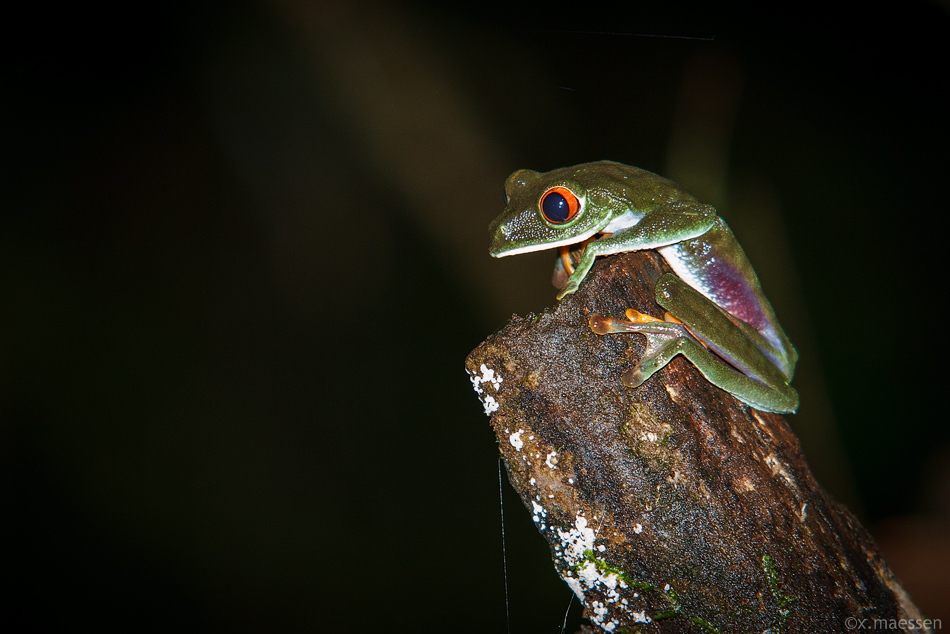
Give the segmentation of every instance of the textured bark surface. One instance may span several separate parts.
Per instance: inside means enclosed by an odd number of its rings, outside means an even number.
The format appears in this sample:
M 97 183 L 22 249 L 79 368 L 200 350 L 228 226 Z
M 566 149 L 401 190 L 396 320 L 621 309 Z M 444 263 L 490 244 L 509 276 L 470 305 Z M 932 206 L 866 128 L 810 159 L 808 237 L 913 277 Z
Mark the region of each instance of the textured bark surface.
M 686 359 L 679 357 L 636 390 L 623 387 L 620 377 L 644 352 L 642 335 L 595 335 L 587 323 L 593 313 L 620 318 L 628 307 L 659 317 L 664 313 L 654 302 L 655 281 L 669 269 L 659 256 L 649 251 L 601 259 L 577 291 L 542 316 L 515 317 L 468 356 L 467 369 L 494 428 L 512 482 L 551 549 L 555 568 L 583 601 L 592 624 L 608 631 L 662 632 L 828 632 L 870 629 L 877 618 L 877 629 L 919 631 L 919 614 L 857 519 L 825 493 L 811 475 L 796 438 L 782 416 L 755 411 L 707 382 Z

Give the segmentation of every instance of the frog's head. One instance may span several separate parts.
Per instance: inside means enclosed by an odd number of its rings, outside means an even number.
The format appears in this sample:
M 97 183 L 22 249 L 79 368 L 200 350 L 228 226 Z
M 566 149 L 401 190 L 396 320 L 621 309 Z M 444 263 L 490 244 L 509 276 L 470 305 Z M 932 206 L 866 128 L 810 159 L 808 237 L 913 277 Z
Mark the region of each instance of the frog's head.
M 590 195 L 585 176 L 587 171 L 578 166 L 541 173 L 529 170 L 517 170 L 506 180 L 505 193 L 506 208 L 490 225 L 491 240 L 490 252 L 493 257 L 502 257 L 578 243 L 590 238 L 607 226 L 611 219 L 611 211 L 606 206 L 595 204 L 593 200 L 601 197 Z

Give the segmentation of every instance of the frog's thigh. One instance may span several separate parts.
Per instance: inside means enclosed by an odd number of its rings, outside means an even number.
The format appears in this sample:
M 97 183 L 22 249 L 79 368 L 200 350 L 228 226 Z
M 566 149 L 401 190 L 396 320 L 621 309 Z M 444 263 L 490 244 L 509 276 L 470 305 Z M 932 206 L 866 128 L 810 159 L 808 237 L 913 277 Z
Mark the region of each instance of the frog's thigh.
M 690 331 L 698 335 L 700 339 L 716 348 L 721 347 L 735 337 L 745 336 L 714 302 L 673 274 L 665 274 L 658 280 L 655 290 L 656 302 L 689 327 Z
M 775 364 L 763 352 L 756 341 L 740 329 L 720 307 L 676 276 L 667 274 L 661 277 L 656 286 L 656 301 L 688 327 L 690 333 L 721 357 L 745 374 L 767 384 L 775 386 L 787 384 L 787 378 Z
M 781 371 L 743 331 L 717 305 L 674 275 L 665 275 L 657 282 L 656 297 L 658 303 L 687 325 L 692 334 L 738 370 L 723 364 L 691 337 L 691 345 L 683 344 L 682 353 L 714 384 L 732 393 L 742 401 L 767 411 L 790 412 L 797 408 L 798 396 Z

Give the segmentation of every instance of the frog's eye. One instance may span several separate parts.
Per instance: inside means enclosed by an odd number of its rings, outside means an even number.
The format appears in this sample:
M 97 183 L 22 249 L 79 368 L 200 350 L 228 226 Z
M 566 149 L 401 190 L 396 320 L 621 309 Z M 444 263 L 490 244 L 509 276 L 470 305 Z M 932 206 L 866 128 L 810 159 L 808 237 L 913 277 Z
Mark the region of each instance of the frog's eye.
M 554 224 L 561 224 L 566 222 L 574 217 L 578 211 L 579 207 L 579 202 L 576 196 L 569 189 L 562 187 L 554 187 L 543 194 L 540 201 L 540 209 L 545 219 Z
M 504 206 L 508 206 L 508 201 L 509 199 L 506 191 L 504 189 L 502 192 L 502 197 Z

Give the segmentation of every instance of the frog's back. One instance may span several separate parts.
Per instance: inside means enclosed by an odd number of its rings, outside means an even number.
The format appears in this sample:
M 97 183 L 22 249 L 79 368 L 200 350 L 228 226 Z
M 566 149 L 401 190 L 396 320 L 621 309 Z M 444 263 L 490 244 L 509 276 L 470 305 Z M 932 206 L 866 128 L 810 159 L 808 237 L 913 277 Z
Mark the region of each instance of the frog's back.
M 590 193 L 596 193 L 613 198 L 623 200 L 640 210 L 649 210 L 663 203 L 674 202 L 698 202 L 695 198 L 674 182 L 650 171 L 617 162 L 604 160 L 555 169 L 544 174 L 549 183 L 556 180 L 573 181 L 581 185 Z

